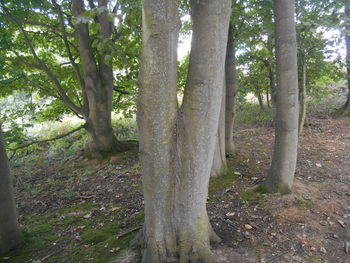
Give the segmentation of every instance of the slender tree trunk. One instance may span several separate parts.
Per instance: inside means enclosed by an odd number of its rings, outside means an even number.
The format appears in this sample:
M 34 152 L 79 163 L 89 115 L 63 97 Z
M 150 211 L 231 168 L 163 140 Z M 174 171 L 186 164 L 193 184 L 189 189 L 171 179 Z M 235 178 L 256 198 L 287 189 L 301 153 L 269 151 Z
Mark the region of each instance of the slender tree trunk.
M 13 248 L 22 242 L 22 236 L 17 220 L 16 208 L 14 198 L 12 179 L 11 178 L 9 168 L 2 131 L 0 125 L 0 212 L 0 254 L 1 254 Z
M 223 83 L 223 88 L 220 113 L 219 121 L 218 132 L 216 140 L 214 156 L 213 163 L 211 171 L 211 177 L 219 177 L 217 176 L 223 175 L 227 173 L 227 164 L 226 160 L 225 141 L 225 108 L 226 90 L 225 83 Z
M 269 89 L 267 89 L 266 92 L 266 97 L 267 107 L 270 108 L 270 100 L 269 93 Z
M 256 95 L 259 103 L 259 106 L 261 110 L 264 110 L 264 106 L 263 97 L 260 91 L 256 91 Z
M 236 150 L 233 140 L 233 131 L 235 115 L 236 98 L 238 89 L 238 83 L 236 69 L 235 46 L 233 35 L 233 27 L 231 23 L 229 30 L 227 46 L 225 68 L 226 95 L 225 106 L 225 142 L 226 154 L 231 155 L 235 154 Z
M 350 32 L 350 0 L 345 0 L 345 10 L 346 20 L 345 33 L 346 53 L 346 57 L 347 77 L 348 93 L 347 100 L 345 104 L 339 111 L 336 115 L 343 116 L 350 116 Z
M 302 53 L 300 61 L 301 73 L 300 79 L 301 78 L 299 86 L 300 86 L 299 91 L 299 124 L 298 126 L 299 130 L 299 134 L 302 134 L 303 132 L 304 127 L 306 118 L 306 111 L 307 113 L 306 106 L 307 108 L 306 101 L 306 70 L 305 57 Z
M 274 152 L 272 162 L 266 182 L 266 185 L 269 191 L 276 191 L 284 193 L 290 192 L 293 184 L 297 155 L 298 133 L 298 116 L 299 112 L 298 97 L 297 51 L 295 23 L 294 19 L 295 5 L 295 0 L 274 0 L 274 11 L 275 25 L 276 47 L 277 75 L 277 94 L 276 117 L 275 122 L 276 128 Z
M 273 106 L 276 105 L 276 85 L 274 65 L 274 61 L 271 57 L 268 62 L 269 81 L 269 86 L 271 94 L 271 103 Z M 274 53 L 273 37 L 272 34 L 269 34 L 267 43 L 269 52 L 272 57 Z
M 119 145 L 113 132 L 111 121 L 113 86 L 113 71 L 112 67 L 104 62 L 104 56 L 99 54 L 96 61 L 92 49 L 91 40 L 89 35 L 88 24 L 83 22 L 78 22 L 75 27 L 75 36 L 78 43 L 78 47 L 81 59 L 84 78 L 84 86 L 82 87 L 86 105 L 85 119 L 87 123 L 87 130 L 90 137 L 89 147 L 92 154 L 98 156 L 102 153 L 110 152 Z M 107 41 L 111 36 L 111 23 L 109 20 L 107 10 L 97 16 L 97 20 L 100 25 L 101 29 L 100 33 L 101 41 Z M 85 11 L 83 0 L 73 0 L 73 12 L 75 17 L 81 16 Z M 107 7 L 108 0 L 99 0 L 99 7 Z M 105 56 L 110 55 L 110 51 L 106 51 Z
M 217 238 L 210 225 L 206 209 L 206 201 L 208 193 L 208 185 L 213 158 L 220 111 L 220 107 L 224 74 L 225 52 L 230 11 L 230 0 L 197 0 L 191 1 L 191 12 L 193 23 L 193 37 L 188 78 L 184 94 L 184 99 L 181 109 L 177 110 L 177 45 L 180 23 L 178 15 L 178 2 L 171 0 L 143 0 L 143 46 L 138 103 L 138 122 L 140 133 L 140 159 L 143 176 L 143 188 L 145 203 L 145 218 L 144 227 L 138 239 L 144 241 L 142 262 L 147 263 L 170 262 L 214 262 L 210 247 L 209 241 Z

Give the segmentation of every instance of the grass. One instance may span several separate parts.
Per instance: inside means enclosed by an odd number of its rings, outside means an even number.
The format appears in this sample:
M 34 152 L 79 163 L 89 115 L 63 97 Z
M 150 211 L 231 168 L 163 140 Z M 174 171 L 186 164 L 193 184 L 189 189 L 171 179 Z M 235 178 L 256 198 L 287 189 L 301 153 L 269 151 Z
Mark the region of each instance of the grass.
M 266 126 L 270 125 L 273 121 L 274 115 L 274 109 L 272 108 L 266 108 L 262 110 L 260 108 L 258 104 L 245 102 L 247 103 L 240 104 L 236 111 L 235 124 L 238 125 L 264 126 Z

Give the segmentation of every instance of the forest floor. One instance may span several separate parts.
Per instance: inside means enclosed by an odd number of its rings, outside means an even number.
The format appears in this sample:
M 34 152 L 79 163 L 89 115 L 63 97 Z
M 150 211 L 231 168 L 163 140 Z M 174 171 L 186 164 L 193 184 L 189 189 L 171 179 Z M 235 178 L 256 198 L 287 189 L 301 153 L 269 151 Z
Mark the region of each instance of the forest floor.
M 222 243 L 213 246 L 213 250 L 219 262 L 259 263 L 268 262 L 309 262 L 350 263 L 350 119 L 320 119 L 314 118 L 300 139 L 298 162 L 295 184 L 291 194 L 285 195 L 263 193 L 263 189 L 258 186 L 265 178 L 271 161 L 274 132 L 273 127 L 239 127 L 234 136 L 238 151 L 234 157 L 228 159 L 229 173 L 224 176 L 212 179 L 210 184 L 208 204 L 208 213 L 215 230 L 222 239 Z M 35 163 L 13 169 L 17 189 L 17 200 L 20 224 L 24 231 L 25 243 L 16 250 L 0 258 L 0 262 L 10 263 L 75 262 L 139 262 L 138 254 L 127 246 L 140 228 L 143 220 L 143 204 L 140 173 L 137 155 L 137 146 L 129 151 L 118 154 L 102 162 L 93 161 L 77 158 L 65 162 L 52 161 L 39 157 Z

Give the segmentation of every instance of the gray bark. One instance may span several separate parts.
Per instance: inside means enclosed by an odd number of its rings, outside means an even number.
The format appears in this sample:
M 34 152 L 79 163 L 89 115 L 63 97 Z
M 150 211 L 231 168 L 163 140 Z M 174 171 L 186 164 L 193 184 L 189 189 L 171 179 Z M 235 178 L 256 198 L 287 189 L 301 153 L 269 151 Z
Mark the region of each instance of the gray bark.
M 233 155 L 236 151 L 235 146 L 233 140 L 233 133 L 235 114 L 236 98 L 238 90 L 238 83 L 236 69 L 235 46 L 233 34 L 233 27 L 234 26 L 230 25 L 228 36 L 225 67 L 226 96 L 225 103 L 225 148 L 226 154 Z
M 0 126 L 0 212 L 0 254 L 1 254 L 13 248 L 22 242 L 22 236 L 17 220 L 16 208 L 14 198 L 12 179 L 10 175 L 8 160 L 6 153 L 4 141 L 1 128 Z
M 140 134 L 140 159 L 143 177 L 143 188 L 145 203 L 145 223 L 140 236 L 144 240 L 142 262 L 148 263 L 167 262 L 214 262 L 210 248 L 209 240 L 218 240 L 210 225 L 206 209 L 206 201 L 208 193 L 208 185 L 213 158 L 218 124 L 224 74 L 225 52 L 230 11 L 230 0 L 209 1 L 211 0 L 191 1 L 191 13 L 193 21 L 193 36 L 188 78 L 181 108 L 177 110 L 177 48 L 179 25 L 177 1 L 167 0 L 143 0 L 143 40 L 142 61 L 138 102 L 138 123 Z
M 272 163 L 266 181 L 266 185 L 269 191 L 276 191 L 284 193 L 290 192 L 293 184 L 297 155 L 298 133 L 298 116 L 299 112 L 298 97 L 297 51 L 295 23 L 294 18 L 294 0 L 274 0 L 274 9 L 276 48 L 277 76 L 277 94 L 276 116 L 275 123 L 276 127 L 275 136 L 275 143 Z
M 116 138 L 113 132 L 111 121 L 113 85 L 113 70 L 111 65 L 107 65 L 104 61 L 104 56 L 111 55 L 109 50 L 104 55 L 98 54 L 96 61 L 93 52 L 87 23 L 80 22 L 75 25 L 75 36 L 77 40 L 80 56 L 82 61 L 82 65 L 84 80 L 84 85 L 81 87 L 84 95 L 85 111 L 84 117 L 87 124 L 87 130 L 90 137 L 89 147 L 92 154 L 97 155 L 113 150 L 113 148 L 118 146 Z M 106 11 L 97 16 L 97 21 L 101 27 L 100 35 L 101 41 L 105 41 L 111 38 L 111 33 L 112 27 L 111 23 L 108 19 L 108 12 Z M 85 11 L 83 0 L 73 0 L 73 13 L 75 17 L 81 16 Z M 99 0 L 99 7 L 107 7 L 108 0 Z
M 306 65 L 305 56 L 304 54 L 300 54 L 300 65 L 301 69 L 300 80 L 299 87 L 300 85 L 299 92 L 299 125 L 298 123 L 299 134 L 302 134 L 303 132 L 304 127 L 306 118 L 307 107 L 306 102 Z
M 347 75 L 347 79 L 348 93 L 347 100 L 343 107 L 339 110 L 338 115 L 343 116 L 350 116 L 350 32 L 350 0 L 345 0 L 345 15 L 346 19 L 345 34 L 346 54 L 346 59 Z
M 226 160 L 225 141 L 225 114 L 226 106 L 225 108 L 226 101 L 225 103 L 226 97 L 226 89 L 225 84 L 224 82 L 223 88 L 221 104 L 218 130 L 216 138 L 214 155 L 213 164 L 211 170 L 211 177 L 217 177 L 221 175 L 223 175 L 227 173 L 227 164 Z

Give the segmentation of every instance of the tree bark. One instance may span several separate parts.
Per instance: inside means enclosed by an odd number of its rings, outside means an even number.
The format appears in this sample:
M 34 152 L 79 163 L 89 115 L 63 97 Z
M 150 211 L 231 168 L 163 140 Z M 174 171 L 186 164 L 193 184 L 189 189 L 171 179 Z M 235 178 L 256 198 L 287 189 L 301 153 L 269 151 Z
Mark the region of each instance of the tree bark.
M 213 157 L 218 126 L 224 74 L 225 52 L 230 11 L 230 0 L 211 1 L 207 0 L 199 0 L 191 1 L 191 14 L 193 22 L 193 36 L 188 78 L 184 93 L 184 99 L 181 108 L 177 110 L 177 46 L 180 23 L 178 15 L 178 2 L 171 0 L 143 0 L 143 40 L 142 61 L 138 102 L 138 123 L 140 134 L 140 159 L 143 177 L 143 188 L 145 203 L 145 221 L 141 236 L 144 240 L 142 262 L 147 263 L 170 262 L 214 262 L 210 248 L 209 240 L 218 240 L 210 225 L 206 209 L 206 201 L 208 193 L 208 185 Z
M 2 131 L 0 126 L 0 212 L 0 255 L 5 252 L 13 248 L 22 242 L 22 236 L 17 220 L 16 208 L 14 198 L 12 179 L 10 175 L 8 160 L 6 153 L 4 141 Z
M 263 97 L 260 91 L 258 90 L 256 90 L 256 96 L 258 100 L 259 104 L 260 110 L 264 110 L 264 106 Z
M 220 113 L 218 131 L 216 139 L 214 155 L 212 168 L 211 169 L 211 177 L 217 177 L 223 175 L 227 173 L 227 164 L 226 160 L 225 141 L 225 114 L 226 106 L 225 108 L 226 101 L 225 103 L 226 97 L 226 90 L 225 83 L 223 83 L 223 88 Z
M 276 47 L 277 75 L 277 99 L 275 124 L 276 126 L 274 151 L 272 163 L 265 183 L 269 191 L 276 192 L 286 193 L 290 192 L 293 184 L 297 155 L 298 133 L 298 116 L 299 112 L 298 97 L 297 51 L 295 23 L 294 19 L 295 5 L 294 0 L 274 0 L 274 11 L 275 25 Z
M 300 60 L 299 67 L 301 67 L 300 81 L 299 86 L 300 86 L 299 91 L 299 125 L 298 123 L 299 134 L 302 134 L 303 132 L 304 127 L 306 118 L 307 107 L 306 102 L 306 65 L 305 56 L 304 54 L 300 54 Z
M 233 34 L 233 25 L 231 24 L 229 28 L 227 47 L 226 55 L 225 68 L 226 95 L 225 104 L 225 146 L 226 154 L 231 155 L 235 154 L 236 150 L 233 140 L 233 131 L 235 115 L 236 99 L 237 94 L 238 90 L 238 83 L 236 69 L 235 44 Z
M 75 36 L 78 43 L 79 52 L 82 62 L 82 66 L 84 78 L 84 85 L 82 88 L 84 95 L 86 107 L 85 118 L 87 125 L 87 131 L 90 136 L 89 149 L 93 155 L 98 155 L 109 152 L 119 145 L 113 132 L 111 121 L 113 85 L 113 70 L 111 65 L 107 65 L 104 61 L 104 57 L 112 54 L 107 50 L 104 55 L 98 54 L 98 64 L 95 58 L 93 52 L 87 23 L 80 21 L 75 25 Z M 108 12 L 106 10 L 97 16 L 97 20 L 101 27 L 100 34 L 101 42 L 106 41 L 111 38 L 111 33 L 112 27 L 111 23 L 108 19 Z M 73 0 L 73 13 L 75 17 L 81 16 L 85 11 L 83 0 Z M 99 7 L 107 7 L 108 0 L 99 0 Z
M 345 28 L 345 34 L 346 54 L 346 59 L 347 75 L 347 79 L 348 93 L 347 100 L 343 107 L 341 108 L 337 114 L 337 115 L 342 116 L 350 116 L 350 32 L 350 0 L 345 0 L 345 15 L 346 19 Z

